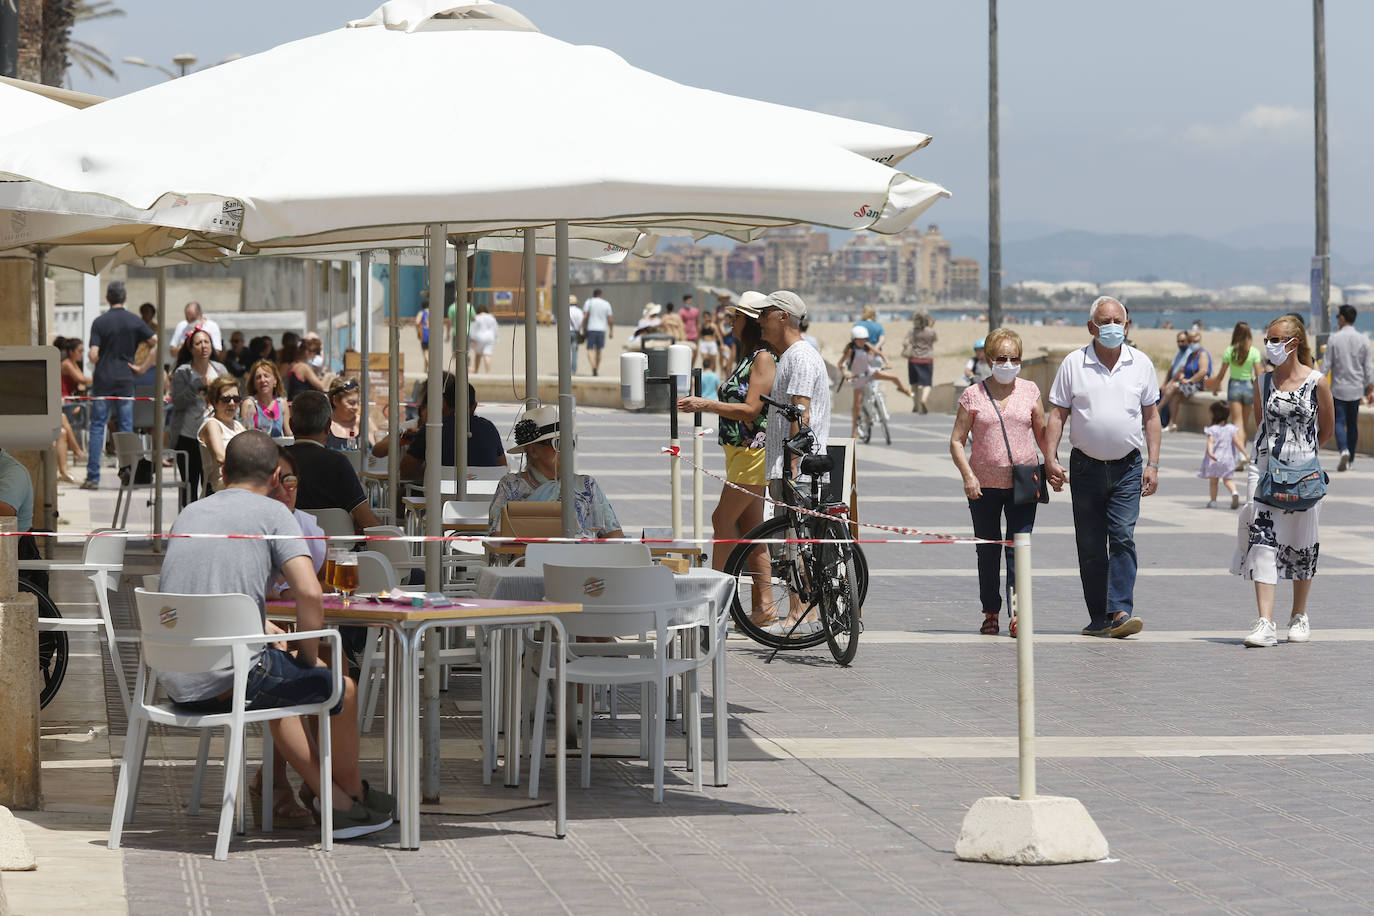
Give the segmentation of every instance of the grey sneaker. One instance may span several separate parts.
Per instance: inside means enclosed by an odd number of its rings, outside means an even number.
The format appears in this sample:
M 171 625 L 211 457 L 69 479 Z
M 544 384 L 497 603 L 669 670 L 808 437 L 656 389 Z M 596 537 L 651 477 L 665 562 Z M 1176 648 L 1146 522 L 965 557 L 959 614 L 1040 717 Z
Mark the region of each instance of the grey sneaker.
M 1260 617 L 1256 619 L 1249 634 L 1243 639 L 1243 644 L 1247 647 L 1271 647 L 1277 645 L 1276 628 L 1274 621 Z
M 395 797 L 371 787 L 367 780 L 362 780 L 364 792 L 361 802 L 368 810 L 376 814 L 384 814 L 395 818 L 396 810 Z
M 1290 643 L 1307 643 L 1310 639 L 1310 626 L 1307 615 L 1303 614 L 1295 614 L 1290 617 L 1286 640 Z
M 95 490 L 99 488 L 99 483 L 95 480 L 87 478 L 80 484 L 79 488 L 83 490 Z
M 1106 638 L 1111 636 L 1112 623 L 1108 622 L 1104 622 L 1100 624 L 1091 623 L 1081 631 L 1081 635 L 1091 637 L 1099 637 Z
M 345 840 L 358 838 L 378 832 L 391 826 L 393 822 L 392 815 L 372 811 L 363 804 L 355 801 L 352 807 L 347 811 L 336 808 L 333 811 L 333 836 L 335 840 Z
M 1337 469 L 1340 472 L 1346 471 L 1349 467 L 1351 460 L 1351 456 L 1349 451 L 1341 451 Z
M 1143 628 L 1143 620 L 1136 616 L 1127 614 L 1116 618 L 1109 625 L 1108 635 L 1114 638 L 1124 638 L 1139 633 Z

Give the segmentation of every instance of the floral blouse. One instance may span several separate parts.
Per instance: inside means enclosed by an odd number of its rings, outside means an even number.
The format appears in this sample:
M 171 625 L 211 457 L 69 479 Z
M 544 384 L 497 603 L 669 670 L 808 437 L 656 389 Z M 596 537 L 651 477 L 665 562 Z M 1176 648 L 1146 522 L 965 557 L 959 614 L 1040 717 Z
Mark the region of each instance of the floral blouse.
M 561 501 L 561 484 L 559 480 L 546 478 L 533 467 L 523 472 L 506 474 L 498 483 L 489 513 L 489 534 L 495 535 L 499 529 L 502 509 L 507 502 L 526 501 Z M 621 525 L 599 484 L 590 475 L 575 475 L 575 489 L 573 497 L 579 537 L 602 537 L 621 529 Z
M 720 444 L 748 448 L 763 448 L 765 443 L 766 415 L 761 413 L 754 421 L 733 420 L 721 417 L 718 424 L 719 430 L 718 439 Z M 718 400 L 723 403 L 744 404 L 747 400 L 750 381 L 753 365 L 759 353 L 765 351 L 761 349 L 740 360 L 732 375 L 718 387 Z

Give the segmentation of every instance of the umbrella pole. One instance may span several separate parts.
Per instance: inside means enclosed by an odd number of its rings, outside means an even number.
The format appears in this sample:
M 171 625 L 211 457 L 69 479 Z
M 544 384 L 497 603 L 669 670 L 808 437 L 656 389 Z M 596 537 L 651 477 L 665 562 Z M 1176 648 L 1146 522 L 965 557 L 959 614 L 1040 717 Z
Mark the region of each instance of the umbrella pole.
M 525 325 L 525 370 L 526 374 L 525 397 L 525 408 L 530 409 L 539 405 L 538 376 L 538 343 L 537 339 L 538 323 L 537 258 L 535 229 L 524 229 L 523 273 L 524 279 L 523 301 Z
M 46 248 L 42 246 L 35 246 L 34 251 L 36 257 L 33 266 L 33 274 L 36 284 L 38 315 L 36 325 L 38 333 L 37 342 L 39 346 L 48 346 L 48 329 L 47 315 L 48 305 L 46 283 Z M 50 531 L 56 528 L 56 520 L 54 513 L 56 501 L 56 449 L 49 447 L 42 452 L 43 482 L 43 523 Z M 65 448 L 66 444 L 64 438 L 58 438 L 57 448 Z M 52 548 L 55 544 L 46 546 Z
M 401 455 L 399 443 L 400 433 L 401 393 L 402 377 L 400 371 L 399 262 L 400 252 L 394 249 L 389 252 L 388 295 L 388 386 L 388 467 L 387 500 L 392 523 L 399 521 L 401 515 L 399 493 L 399 470 Z M 438 332 L 442 339 L 442 324 Z
M 468 258 L 469 242 L 464 236 L 452 240 L 456 251 L 455 272 L 455 291 L 456 299 L 454 344 L 456 385 L 454 411 L 454 468 L 457 500 L 466 500 L 466 494 L 469 412 L 468 384 L 469 380 L 467 352 L 468 340 L 467 315 Z
M 154 493 L 154 514 L 152 550 L 155 554 L 161 552 L 162 544 L 158 536 L 163 532 L 164 480 L 163 451 L 165 434 L 165 375 L 161 353 L 166 344 L 165 328 L 166 298 L 166 268 L 160 268 L 157 273 L 156 290 L 156 344 L 157 358 L 155 362 L 153 417 L 154 417 L 153 447 Z
M 441 348 L 431 354 L 426 397 L 427 406 L 425 479 L 426 521 L 426 592 L 442 591 L 441 569 L 442 545 L 438 539 L 442 533 L 442 422 L 443 358 Z M 423 653 L 424 671 L 424 724 L 423 763 L 421 774 L 421 796 L 425 802 L 436 802 L 439 796 L 438 641 L 438 629 L 430 629 L 425 636 Z M 427 227 L 428 241 L 428 275 L 432 316 L 436 302 L 442 316 L 444 305 L 444 281 L 446 250 L 444 224 L 432 224 Z M 455 338 L 466 316 L 455 307 Z
M 334 345 L 333 336 L 335 309 L 333 279 L 333 262 L 323 260 L 322 264 L 324 271 L 324 295 L 326 310 L 326 330 L 323 343 L 326 362 L 325 372 L 333 365 Z
M 359 424 L 359 446 L 364 454 L 364 460 L 369 449 L 369 415 L 371 406 L 369 385 L 370 365 L 370 291 L 371 251 L 362 251 L 359 256 L 358 272 L 359 330 L 359 340 L 361 355 L 360 384 L 360 393 L 362 407 Z
M 575 423 L 571 377 L 570 311 L 565 307 L 559 307 L 559 303 L 567 303 L 569 295 L 569 226 L 567 220 L 557 220 L 555 226 L 555 250 L 556 264 L 553 312 L 555 316 L 558 363 L 558 382 L 561 519 L 563 537 L 572 537 L 577 535 L 577 524 L 573 494 L 575 473 Z

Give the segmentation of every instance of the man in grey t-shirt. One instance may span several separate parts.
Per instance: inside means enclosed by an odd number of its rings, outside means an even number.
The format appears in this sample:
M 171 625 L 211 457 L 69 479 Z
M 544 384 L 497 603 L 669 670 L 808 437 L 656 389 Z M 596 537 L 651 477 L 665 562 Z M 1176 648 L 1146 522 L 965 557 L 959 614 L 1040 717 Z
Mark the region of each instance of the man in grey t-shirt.
M 1362 397 L 1374 404 L 1374 363 L 1371 359 L 1371 348 L 1369 339 L 1354 327 L 1357 316 L 1355 307 L 1343 304 L 1338 311 L 1338 330 L 1330 337 L 1324 357 L 1325 368 L 1330 372 L 1330 386 L 1335 408 L 1335 434 L 1340 455 L 1337 470 L 1346 471 L 1354 460 L 1358 441 L 1358 412 Z
M 798 405 L 803 408 L 803 419 L 815 434 L 814 453 L 826 454 L 831 408 L 829 378 L 824 361 L 817 350 L 805 341 L 800 330 L 800 322 L 806 315 L 806 305 L 800 297 L 789 291 L 777 291 L 756 304 L 762 337 L 779 355 L 770 398 Z M 796 424 L 774 422 L 771 417 L 767 428 L 766 451 L 767 478 L 770 482 L 783 479 L 784 440 L 796 431 Z
M 271 495 L 283 486 L 278 445 L 264 433 L 252 430 L 239 433 L 227 445 L 223 470 L 226 488 L 181 510 L 171 534 L 259 535 L 263 538 L 171 538 L 160 576 L 159 591 L 170 594 L 244 594 L 254 600 L 263 615 L 264 633 L 283 632 L 266 621 L 265 598 L 268 585 L 280 571 L 296 600 L 296 622 L 303 631 L 323 628 L 322 596 L 311 556 L 292 513 Z M 392 823 L 395 801 L 363 783 L 358 770 L 358 728 L 356 684 L 345 677 L 343 697 L 330 716 L 333 776 L 334 835 L 336 839 L 354 838 L 384 829 Z M 271 645 L 257 652 L 248 675 L 246 697 L 248 708 L 273 708 L 326 700 L 332 692 L 333 673 L 317 661 L 317 639 L 290 643 L 293 653 Z M 231 668 L 198 674 L 159 672 L 157 678 L 173 701 L 201 712 L 227 710 L 234 686 Z M 299 717 L 270 722 L 276 747 L 317 796 L 321 795 L 317 757 Z

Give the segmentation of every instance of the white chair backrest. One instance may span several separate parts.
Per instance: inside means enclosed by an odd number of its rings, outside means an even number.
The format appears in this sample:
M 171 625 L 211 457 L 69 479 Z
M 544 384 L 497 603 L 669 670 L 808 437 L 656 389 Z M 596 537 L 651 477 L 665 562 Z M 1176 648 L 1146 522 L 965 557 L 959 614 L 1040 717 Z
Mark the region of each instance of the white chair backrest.
M 632 567 L 648 566 L 653 563 L 648 545 L 627 543 L 617 544 L 566 544 L 537 543 L 528 545 L 525 553 L 524 566 L 531 571 L 539 571 L 547 564 L 565 566 Z
M 366 453 L 360 449 L 343 449 L 342 452 L 349 460 L 355 471 L 360 474 L 365 466 L 365 457 Z
M 126 467 L 135 468 L 138 461 L 144 452 L 142 440 L 138 434 L 130 432 L 114 432 L 112 438 L 116 454 L 116 466 L 121 469 Z M 134 479 L 131 472 L 130 482 Z
M 467 478 L 470 480 L 499 480 L 509 472 L 509 468 L 504 466 L 478 466 L 480 467 L 469 466 L 467 470 Z
M 337 508 L 304 509 L 314 516 L 327 537 L 347 537 L 355 534 L 355 529 L 351 515 L 345 510 Z
M 143 589 L 150 592 L 154 592 L 158 591 L 160 582 L 160 575 L 150 574 L 142 576 Z
M 468 521 L 478 521 L 485 522 L 490 514 L 491 499 L 479 500 L 470 500 L 449 500 L 444 503 L 442 519 L 445 524 Z
M 375 551 L 362 551 L 354 554 L 358 564 L 358 591 L 365 593 L 376 593 L 390 590 L 398 586 L 398 577 L 391 564 L 383 554 Z
M 401 541 L 383 541 L 366 541 L 367 550 L 383 555 L 394 568 L 404 566 L 413 562 L 409 543 Z M 364 534 L 385 537 L 404 537 L 405 531 L 399 526 L 372 526 L 364 529 Z
M 122 567 L 124 563 L 128 531 L 120 529 L 96 528 L 86 542 L 83 554 L 83 563 L 90 565 L 112 565 Z M 118 575 L 111 576 L 111 581 L 117 581 Z
M 224 487 L 220 473 L 215 469 L 213 454 L 209 447 L 203 442 L 198 440 L 197 444 L 199 452 L 203 477 L 203 485 L 212 493 L 216 492 Z
M 200 673 L 228 667 L 232 664 L 231 650 L 224 646 L 195 646 L 194 639 L 262 634 L 263 630 L 261 614 L 253 598 L 240 594 L 188 595 L 151 592 L 139 587 L 135 592 L 144 660 L 149 667 L 157 671 L 180 673 Z
M 629 567 L 544 565 L 543 570 L 546 601 L 582 604 L 582 613 L 565 615 L 562 619 L 570 636 L 612 636 L 635 635 L 656 629 L 661 636 L 673 622 L 664 612 L 676 603 L 676 589 L 672 571 L 666 567 L 653 565 Z

